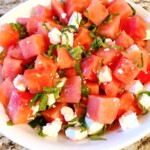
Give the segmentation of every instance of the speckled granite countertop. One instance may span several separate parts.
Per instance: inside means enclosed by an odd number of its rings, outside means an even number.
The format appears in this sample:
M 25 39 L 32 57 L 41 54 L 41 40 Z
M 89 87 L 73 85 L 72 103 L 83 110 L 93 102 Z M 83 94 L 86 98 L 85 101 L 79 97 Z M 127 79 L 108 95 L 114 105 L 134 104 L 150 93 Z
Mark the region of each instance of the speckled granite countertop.
M 150 150 L 150 134 L 149 134 L 139 141 L 121 150 Z M 0 150 L 27 150 L 27 149 L 22 147 L 6 138 L 6 137 L 0 134 Z M 5 13 L 10 9 L 13 7 L 14 7 L 20 3 L 27 1 L 28 0 L 0 0 L 0 15 L 1 15 Z M 141 6 L 150 12 L 150 0 L 131 0 L 131 1 L 136 3 L 137 4 Z

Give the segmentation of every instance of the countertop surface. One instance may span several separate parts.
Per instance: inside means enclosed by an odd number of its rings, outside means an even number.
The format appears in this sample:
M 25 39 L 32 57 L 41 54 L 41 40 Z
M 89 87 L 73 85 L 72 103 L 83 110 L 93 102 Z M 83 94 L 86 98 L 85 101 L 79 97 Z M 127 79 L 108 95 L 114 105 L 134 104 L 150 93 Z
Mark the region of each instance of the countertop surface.
M 139 141 L 121 150 L 150 150 L 150 134 L 146 136 Z M 27 150 L 27 149 L 22 147 L 6 138 L 6 137 L 0 134 L 0 150 Z M 4 14 L 5 13 L 12 8 L 18 5 L 18 4 L 23 2 L 27 0 L 0 0 L 0 15 Z M 150 12 L 150 0 L 132 0 L 130 1 L 134 2 Z

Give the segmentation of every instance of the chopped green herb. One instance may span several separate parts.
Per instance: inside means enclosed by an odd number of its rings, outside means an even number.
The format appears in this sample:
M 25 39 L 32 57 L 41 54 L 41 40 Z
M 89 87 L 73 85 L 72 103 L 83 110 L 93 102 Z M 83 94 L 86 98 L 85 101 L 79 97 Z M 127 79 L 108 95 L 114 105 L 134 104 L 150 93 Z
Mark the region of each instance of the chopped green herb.
M 7 54 L 7 51 L 5 50 L 1 52 L 0 55 L 0 60 L 3 60 Z
M 123 47 L 118 45 L 109 45 L 108 48 L 111 48 L 123 51 L 125 51 Z
M 101 25 L 108 24 L 112 22 L 114 20 L 112 20 L 114 17 L 120 15 L 118 14 L 109 14 L 106 18 L 102 23 Z
M 46 121 L 44 117 L 40 115 L 41 116 L 38 116 L 33 120 L 28 123 L 32 128 L 36 128 L 38 126 L 42 126 L 46 125 L 47 122 Z
M 88 98 L 89 92 L 89 90 L 87 86 L 83 84 L 81 87 L 81 91 L 82 95 L 86 98 Z
M 69 50 L 69 52 L 73 59 L 74 58 L 76 60 L 77 60 L 81 59 L 81 55 L 83 52 L 83 47 L 82 46 L 78 46 L 76 47 L 75 47 Z
M 59 70 L 57 71 L 60 76 L 63 77 L 65 76 L 66 72 L 66 70 Z
M 133 15 L 137 14 L 136 13 L 136 11 L 132 6 L 132 4 L 131 6 L 128 2 L 128 4 L 131 8 L 133 12 L 132 16 Z
M 82 77 L 82 73 L 80 67 L 80 61 L 77 61 L 76 65 L 75 63 L 75 68 L 78 74 Z
M 31 107 L 36 103 L 39 98 L 41 98 L 41 93 L 36 93 L 38 94 L 35 94 L 33 98 L 32 98 L 30 103 L 29 104 L 30 108 Z
M 97 26 L 93 24 L 89 26 L 88 29 L 89 30 L 95 33 L 97 29 Z
M 104 59 L 102 59 L 99 65 L 98 70 L 98 83 L 100 86 L 100 77 L 99 79 L 100 74 L 100 70 L 103 64 Z
M 10 24 L 16 32 L 20 32 L 20 39 L 21 39 L 25 38 L 28 34 L 27 30 L 25 26 L 19 23 L 10 23 Z
M 7 125 L 9 126 L 13 126 L 13 125 L 12 121 L 8 120 L 10 121 L 7 121 Z
M 47 106 L 48 98 L 47 94 L 42 94 L 41 99 L 39 105 L 39 111 L 43 111 L 46 110 Z
M 55 45 L 50 45 L 48 49 L 47 55 L 48 54 L 50 57 L 55 47 Z
M 141 53 L 141 65 L 135 60 L 134 59 L 134 63 L 139 69 L 143 68 L 144 64 L 143 55 L 143 53 Z
M 47 135 L 42 132 L 44 131 L 40 130 L 38 133 L 38 135 L 42 137 L 46 137 Z
M 89 136 L 91 140 L 106 140 L 106 139 L 98 135 L 93 135 Z
M 47 25 L 45 24 L 47 23 L 42 23 L 42 26 L 49 32 L 50 31 Z
M 62 126 L 62 130 L 64 131 L 68 128 L 70 127 L 74 127 L 76 125 L 74 124 L 67 124 Z

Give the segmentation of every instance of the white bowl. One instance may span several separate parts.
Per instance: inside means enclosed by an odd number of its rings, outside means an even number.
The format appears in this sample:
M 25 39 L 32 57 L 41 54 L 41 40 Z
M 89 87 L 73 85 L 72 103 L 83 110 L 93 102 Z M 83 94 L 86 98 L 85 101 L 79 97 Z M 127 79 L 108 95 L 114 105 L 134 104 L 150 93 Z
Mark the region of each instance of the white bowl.
M 104 136 L 107 140 L 105 141 L 91 141 L 87 139 L 82 141 L 78 142 L 71 141 L 64 137 L 65 136 L 60 136 L 56 139 L 48 138 L 50 137 L 43 138 L 37 135 L 37 134 L 32 128 L 27 125 L 23 125 L 7 126 L 6 123 L 8 119 L 7 115 L 5 113 L 4 109 L 0 103 L 0 132 L 10 139 L 19 144 L 29 149 L 38 150 L 42 150 L 40 149 L 46 150 L 50 149 L 55 150 L 63 150 L 61 149 L 68 150 L 89 150 L 94 149 L 109 150 L 107 149 L 113 150 L 120 149 L 129 145 L 139 140 L 150 132 L 150 113 L 141 117 L 140 120 L 140 125 L 137 127 L 124 132 L 119 129 L 115 131 L 113 131 L 109 133 Z M 31 8 L 39 4 L 46 6 L 50 5 L 50 0 L 30 0 L 16 7 L 10 11 L 0 18 L 0 24 L 12 22 L 15 22 L 16 18 L 19 17 L 29 17 L 30 15 Z M 149 26 L 150 28 L 150 13 L 149 13 L 143 9 L 136 5 L 131 2 L 129 3 L 136 9 L 138 14 L 144 18 Z

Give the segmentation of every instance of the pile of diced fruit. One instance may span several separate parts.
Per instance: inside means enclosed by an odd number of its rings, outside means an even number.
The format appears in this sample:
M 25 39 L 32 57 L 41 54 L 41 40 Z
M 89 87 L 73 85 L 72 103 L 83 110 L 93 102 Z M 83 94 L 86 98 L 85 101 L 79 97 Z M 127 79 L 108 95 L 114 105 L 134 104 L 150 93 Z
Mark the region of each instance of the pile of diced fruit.
M 145 49 L 146 45 L 146 23 L 140 16 L 136 14 L 136 10 L 124 0 L 66 0 L 62 1 L 52 0 L 48 7 L 40 5 L 38 5 L 32 9 L 30 17 L 26 18 L 18 17 L 14 23 L 7 23 L 0 26 L 0 57 L 2 82 L 0 85 L 0 101 L 4 106 L 9 117 L 8 125 L 13 124 L 28 124 L 32 127 L 38 130 L 39 135 L 46 136 L 57 137 L 59 133 L 64 133 L 70 140 L 81 140 L 88 137 L 94 140 L 103 139 L 102 134 L 120 125 L 123 131 L 139 125 L 138 116 L 147 113 L 150 107 L 150 61 L 148 53 Z

